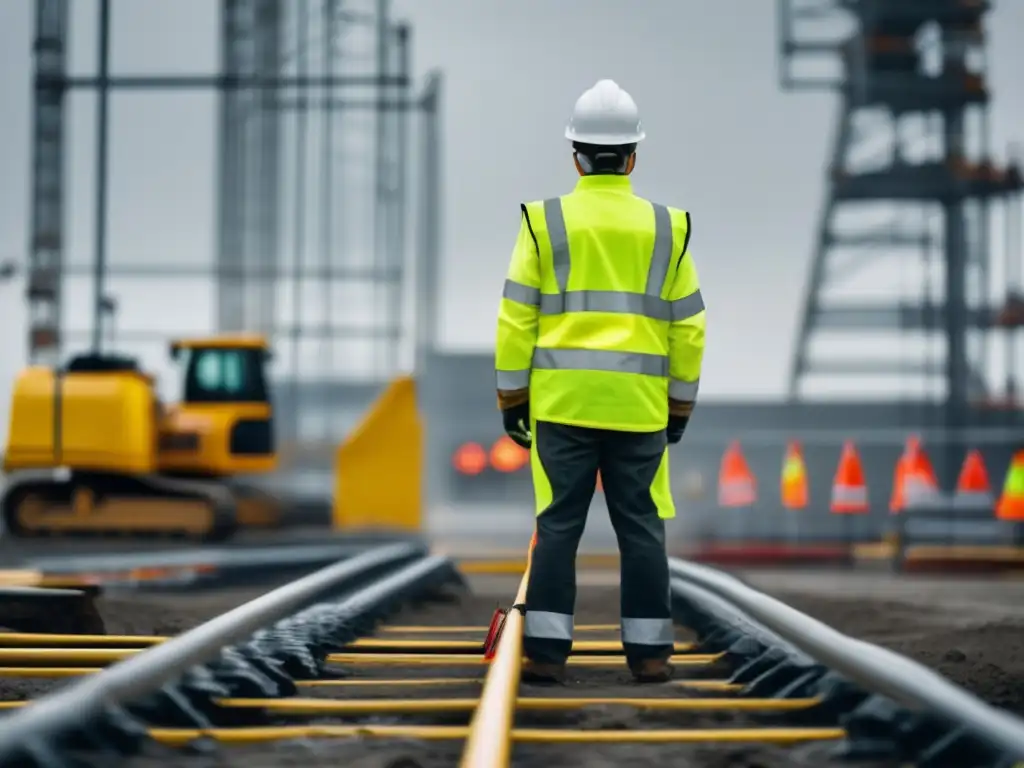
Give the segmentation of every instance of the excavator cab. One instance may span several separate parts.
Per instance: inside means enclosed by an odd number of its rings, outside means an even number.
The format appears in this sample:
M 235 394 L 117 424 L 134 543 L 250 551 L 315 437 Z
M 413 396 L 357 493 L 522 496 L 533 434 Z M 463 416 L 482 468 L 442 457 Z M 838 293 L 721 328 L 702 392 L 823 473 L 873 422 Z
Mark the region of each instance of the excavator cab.
M 145 534 L 182 535 L 201 540 L 221 540 L 247 525 L 272 526 L 280 521 L 281 505 L 269 494 L 233 481 L 235 475 L 269 473 L 276 467 L 272 411 L 266 378 L 267 341 L 259 336 L 224 336 L 176 341 L 170 346 L 183 374 L 181 402 L 166 407 L 159 400 L 153 378 L 141 370 L 134 360 L 110 355 L 78 355 L 61 368 L 28 367 L 15 380 L 4 465 L 7 481 L 0 495 L 0 513 L 9 535 Z
M 270 354 L 266 338 L 259 336 L 214 336 L 216 337 L 175 340 L 170 346 L 170 353 L 182 373 L 181 401 L 164 409 L 160 417 L 158 444 L 158 463 L 160 471 L 170 474 L 217 477 L 273 472 L 277 465 L 271 402 L 266 370 Z

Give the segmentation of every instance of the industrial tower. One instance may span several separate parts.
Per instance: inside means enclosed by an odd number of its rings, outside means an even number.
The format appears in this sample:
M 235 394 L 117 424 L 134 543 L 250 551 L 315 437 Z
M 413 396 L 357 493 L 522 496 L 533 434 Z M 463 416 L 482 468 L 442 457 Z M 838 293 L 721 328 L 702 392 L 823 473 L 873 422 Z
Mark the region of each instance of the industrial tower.
M 990 283 L 990 205 L 1018 205 L 1022 182 L 1019 167 L 994 165 L 988 143 L 987 113 L 990 96 L 985 74 L 985 36 L 982 22 L 991 5 L 981 0 L 779 0 L 781 85 L 787 90 L 828 90 L 838 93 L 838 120 L 790 373 L 790 397 L 800 399 L 811 376 L 844 377 L 847 383 L 896 376 L 919 383 L 922 394 L 937 381 L 944 384 L 945 426 L 953 430 L 968 426 L 972 406 L 991 397 L 985 389 L 989 337 L 1001 326 L 1019 326 L 1020 314 L 1005 311 L 1003 289 L 993 301 Z M 908 268 L 905 259 L 917 259 L 917 291 L 890 291 L 890 299 L 876 298 L 888 285 L 875 285 L 874 298 L 861 299 L 850 289 L 852 273 L 880 264 L 890 269 Z M 886 343 L 915 340 L 918 360 L 908 353 L 894 359 L 829 355 L 828 341 L 846 331 Z M 935 361 L 928 359 L 932 341 L 939 342 Z M 1018 272 L 1008 268 L 1007 279 Z

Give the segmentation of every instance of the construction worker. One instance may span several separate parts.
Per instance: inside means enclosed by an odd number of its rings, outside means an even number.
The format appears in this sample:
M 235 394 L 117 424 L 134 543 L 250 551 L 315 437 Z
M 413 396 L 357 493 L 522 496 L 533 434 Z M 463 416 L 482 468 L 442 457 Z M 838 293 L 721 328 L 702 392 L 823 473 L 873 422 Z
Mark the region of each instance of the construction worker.
M 689 252 L 690 218 L 686 212 L 655 204 L 633 194 L 629 177 L 636 164 L 636 145 L 645 137 L 634 100 L 612 80 L 602 80 L 579 98 L 566 131 L 580 180 L 570 195 L 521 205 L 521 225 L 503 292 L 497 330 L 496 371 L 498 402 L 509 437 L 530 450 L 537 511 L 536 540 L 525 608 L 524 679 L 539 682 L 561 681 L 572 643 L 575 595 L 575 558 L 599 472 L 621 555 L 621 632 L 627 662 L 637 681 L 661 682 L 670 678 L 673 637 L 664 521 L 675 516 L 669 485 L 667 445 L 681 440 L 696 400 L 704 346 L 705 314 L 697 274 Z

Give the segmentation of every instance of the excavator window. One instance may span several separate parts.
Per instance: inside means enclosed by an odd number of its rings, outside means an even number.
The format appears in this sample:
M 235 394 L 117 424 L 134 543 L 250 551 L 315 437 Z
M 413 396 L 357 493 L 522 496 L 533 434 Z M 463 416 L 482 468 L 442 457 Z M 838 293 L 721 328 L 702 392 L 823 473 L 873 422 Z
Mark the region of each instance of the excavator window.
M 195 403 L 269 402 L 264 366 L 267 353 L 263 349 L 202 347 L 189 349 L 185 365 L 185 375 L 183 403 Z

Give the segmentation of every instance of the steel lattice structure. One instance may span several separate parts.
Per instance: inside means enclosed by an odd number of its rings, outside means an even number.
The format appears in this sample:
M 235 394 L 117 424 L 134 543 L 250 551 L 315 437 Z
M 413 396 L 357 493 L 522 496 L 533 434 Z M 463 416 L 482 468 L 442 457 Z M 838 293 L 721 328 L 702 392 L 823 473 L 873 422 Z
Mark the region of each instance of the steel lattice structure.
M 974 404 L 992 398 L 986 385 L 990 339 L 996 330 L 1018 327 L 1021 319 L 1004 301 L 1006 293 L 991 286 L 990 205 L 1005 204 L 1008 222 L 1019 211 L 1022 182 L 1019 166 L 999 167 L 991 161 L 987 115 L 990 95 L 984 69 L 985 36 L 983 22 L 991 3 L 956 0 L 779 0 L 782 86 L 793 90 L 826 89 L 838 94 L 839 115 L 790 375 L 790 395 L 800 398 L 810 377 L 827 376 L 833 381 L 899 376 L 919 382 L 924 393 L 937 381 L 944 383 L 945 425 L 956 430 L 967 425 Z M 917 263 L 918 283 L 887 299 L 850 297 L 851 275 L 878 261 Z M 918 342 L 917 354 L 901 354 L 898 358 L 828 357 L 828 340 L 850 331 L 882 341 L 909 337 Z M 1007 243 L 1007 280 L 1016 280 L 1020 255 Z M 1008 351 L 1011 382 L 1017 360 Z
M 391 19 L 388 0 L 220 0 L 220 71 L 208 75 L 110 74 L 109 65 L 110 0 L 99 0 L 98 66 L 95 75 L 69 75 L 67 53 L 71 33 L 69 0 L 36 0 L 30 245 L 24 272 L 29 313 L 29 361 L 55 364 L 88 335 L 96 349 L 105 344 L 104 324 L 116 310 L 116 298 L 105 290 L 110 278 L 135 278 L 148 282 L 189 276 L 215 281 L 215 329 L 269 334 L 275 344 L 279 410 L 294 417 L 281 419 L 284 435 L 298 430 L 298 404 L 307 405 L 308 392 L 319 393 L 317 407 L 352 390 L 361 401 L 396 373 L 410 368 L 408 348 L 431 349 L 436 325 L 433 308 L 440 236 L 440 75 L 432 74 L 421 89 L 412 81 L 409 26 Z M 125 91 L 212 92 L 219 94 L 216 241 L 212 264 L 162 264 L 141 258 L 133 262 L 109 262 L 106 255 L 108 94 Z M 66 259 L 66 160 L 68 94 L 80 91 L 97 93 L 96 230 L 92 264 Z M 66 323 L 66 278 L 84 273 L 93 275 L 92 327 L 87 333 Z M 119 327 L 118 341 L 164 340 L 166 332 Z M 411 294 L 417 306 L 411 321 L 403 312 Z

